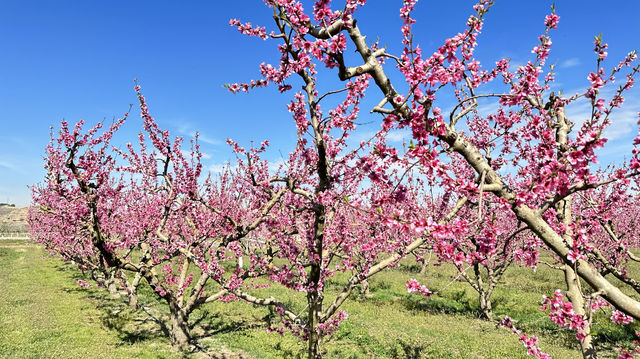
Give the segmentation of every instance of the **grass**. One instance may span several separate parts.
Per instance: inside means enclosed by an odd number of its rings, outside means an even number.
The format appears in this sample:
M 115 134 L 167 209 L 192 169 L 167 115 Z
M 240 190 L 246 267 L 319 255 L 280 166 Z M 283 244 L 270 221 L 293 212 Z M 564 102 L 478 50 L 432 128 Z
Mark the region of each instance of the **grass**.
M 179 354 L 170 347 L 168 340 L 159 337 L 151 338 L 142 337 L 136 338 L 108 328 L 104 319 L 110 316 L 108 312 L 109 308 L 98 306 L 100 298 L 96 297 L 97 290 L 83 290 L 76 284 L 78 272 L 50 257 L 40 258 L 47 253 L 39 247 L 13 244 L 0 247 L 0 358 L 181 358 Z
M 476 293 L 468 284 L 454 280 L 457 273 L 452 266 L 431 266 L 425 275 L 419 275 L 419 267 L 406 259 L 399 268 L 380 273 L 370 280 L 372 298 L 362 299 L 356 295 L 342 306 L 350 316 L 325 344 L 326 358 L 528 358 L 517 336 L 491 322 L 480 320 Z M 562 274 L 543 265 L 534 272 L 528 268 L 513 266 L 507 272 L 493 296 L 494 317 L 501 320 L 506 314 L 514 319 L 517 327 L 529 335 L 537 335 L 540 340 L 540 347 L 555 358 L 576 358 L 581 356 L 573 332 L 551 323 L 546 312 L 539 311 L 542 294 L 551 295 L 554 290 L 564 286 Z M 213 313 L 225 313 L 225 318 L 232 318 L 234 329 L 217 332 L 213 340 L 233 349 L 240 349 L 259 358 L 298 358 L 305 348 L 291 335 L 280 336 L 267 333 L 260 323 L 268 314 L 266 309 L 241 303 L 214 303 L 206 309 Z M 596 315 L 592 331 L 602 358 L 616 357 L 619 345 L 632 345 L 637 324 L 621 327 L 609 322 L 610 311 L 600 311 Z M 273 295 L 301 312 L 305 307 L 304 296 L 276 286 L 260 291 L 263 296 Z M 404 281 L 414 278 L 441 293 L 429 300 L 407 293 Z M 329 282 L 326 302 L 330 302 L 347 279 L 347 275 L 338 274 Z M 226 321 L 220 317 L 218 325 Z
M 175 358 L 183 356 L 174 351 L 153 323 L 142 322 L 141 314 L 128 311 L 117 301 L 103 297 L 104 291 L 94 286 L 86 289 L 76 285 L 81 273 L 55 259 L 40 259 L 44 252 L 40 247 L 13 244 L 0 250 L 0 357 L 17 358 L 61 357 L 68 358 Z M 372 298 L 362 299 L 356 293 L 342 307 L 349 315 L 336 332 L 324 342 L 325 358 L 529 358 L 517 336 L 493 323 L 478 319 L 477 298 L 474 291 L 465 283 L 455 281 L 456 270 L 449 266 L 431 266 L 425 275 L 419 274 L 419 267 L 406 259 L 398 268 L 380 273 L 370 280 Z M 194 312 L 190 321 L 199 323 L 193 331 L 203 347 L 211 353 L 239 353 L 248 358 L 304 358 L 304 344 L 291 334 L 267 333 L 265 322 L 275 317 L 269 309 L 238 302 L 227 303 L 215 302 Z M 563 287 L 562 275 L 542 265 L 535 273 L 531 269 L 514 266 L 507 271 L 493 298 L 495 319 L 509 314 L 523 332 L 540 337 L 540 347 L 555 358 L 580 358 L 574 334 L 551 323 L 546 313 L 539 311 L 541 296 Z M 617 346 L 630 344 L 637 323 L 624 327 L 614 325 L 608 320 L 609 312 L 597 313 L 593 331 L 602 358 L 615 357 Z M 305 307 L 304 293 L 294 293 L 279 286 L 256 290 L 259 295 L 274 295 L 301 313 Z M 407 293 L 404 283 L 408 278 L 415 278 L 440 293 L 429 300 Z M 332 300 L 347 280 L 347 274 L 338 273 L 327 285 L 326 302 Z M 141 287 L 141 302 L 166 310 L 149 292 L 149 288 Z

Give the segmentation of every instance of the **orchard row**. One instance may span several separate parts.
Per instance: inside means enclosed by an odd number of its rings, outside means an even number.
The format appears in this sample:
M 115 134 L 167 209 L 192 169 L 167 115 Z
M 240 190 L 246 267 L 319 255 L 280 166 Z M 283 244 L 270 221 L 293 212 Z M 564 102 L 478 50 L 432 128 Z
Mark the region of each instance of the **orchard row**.
M 93 280 L 113 292 L 126 291 L 132 308 L 137 308 L 137 287 L 144 280 L 169 307 L 168 327 L 173 345 L 185 349 L 190 344 L 189 317 L 194 310 L 213 301 L 239 301 L 272 308 L 280 319 L 269 328 L 277 332 L 290 331 L 307 343 L 307 358 L 321 358 L 323 339 L 349 318 L 340 308 L 358 286 L 367 291 L 367 279 L 412 254 L 421 262 L 425 253 L 434 253 L 439 261 L 456 265 L 461 277 L 476 291 L 483 318 L 493 320 L 491 296 L 505 271 L 514 261 L 536 269 L 540 250 L 548 250 L 556 256 L 554 266 L 567 285 L 542 300 L 552 322 L 574 331 L 585 359 L 598 356 L 591 332 L 593 311 L 610 306 L 612 320 L 623 325 L 640 318 L 640 280 L 626 275 L 628 261 L 640 261 L 631 250 L 639 246 L 638 147 L 621 164 L 597 164 L 596 151 L 605 146 L 604 130 L 611 125 L 611 114 L 621 107 L 639 69 L 636 52 L 607 68 L 607 45 L 598 36 L 594 44 L 596 71 L 587 75 L 590 85 L 585 92 L 566 97 L 549 91 L 554 79 L 553 66 L 545 66 L 551 49 L 550 32 L 558 26 L 559 15 L 548 14 L 530 62 L 512 69 L 507 58 L 485 68 L 473 56 L 491 0 L 477 3 L 462 32 L 444 42 L 433 54 L 425 54 L 413 34 L 415 0 L 403 0 L 402 53 L 395 55 L 360 31 L 355 16 L 365 0 L 348 0 L 340 10 L 331 9 L 329 0 L 316 0 L 309 14 L 297 0 L 264 0 L 273 11 L 273 31 L 231 19 L 230 25 L 247 35 L 278 42 L 279 64 L 259 66 L 263 79 L 226 85 L 231 92 L 249 92 L 256 88 L 275 84 L 284 94 L 301 85 L 287 106 L 297 128 L 297 143 L 276 171 L 263 157 L 269 142 L 248 149 L 229 140 L 238 160 L 216 176 L 204 174 L 197 137 L 186 151 L 183 141 L 158 127 L 137 84 L 143 128 L 136 144 L 113 148 L 110 142 L 129 114 L 105 129 L 100 124 L 86 131 L 81 122 L 72 127 L 64 122 L 46 149 L 46 180 L 33 188 L 34 206 L 29 216 L 32 237 L 53 253 L 92 273 Z M 376 98 L 372 112 L 381 125 L 375 136 L 354 146 L 348 139 L 355 132 L 365 95 Z M 277 298 L 255 294 L 265 281 L 305 295 L 307 307 L 298 313 Z M 520 332 L 508 317 L 499 321 L 518 335 L 531 357 L 548 358 L 534 338 Z M 577 125 L 564 110 L 581 99 L 591 103 L 590 117 Z M 325 284 L 337 272 L 350 273 L 350 278 L 335 298 L 325 298 Z M 402 147 L 387 142 L 389 132 L 408 129 L 413 139 Z M 426 284 L 407 278 L 407 291 L 428 297 L 432 294 Z M 478 111 L 479 100 L 493 101 L 496 109 L 489 114 Z M 447 112 L 437 103 L 448 97 L 456 102 Z M 618 86 L 607 99 L 601 94 L 615 79 Z M 341 86 L 322 94 L 318 89 L 337 83 Z M 347 53 L 355 51 L 359 58 L 356 62 Z M 621 357 L 632 357 L 632 353 L 623 349 Z

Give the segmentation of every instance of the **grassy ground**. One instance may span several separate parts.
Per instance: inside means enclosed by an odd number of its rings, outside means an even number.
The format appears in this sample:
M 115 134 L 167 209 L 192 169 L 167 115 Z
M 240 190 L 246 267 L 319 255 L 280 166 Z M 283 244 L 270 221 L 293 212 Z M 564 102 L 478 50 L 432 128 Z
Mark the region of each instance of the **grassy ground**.
M 0 357 L 19 358 L 61 357 L 68 358 L 170 358 L 182 356 L 172 350 L 154 323 L 143 322 L 144 316 L 123 310 L 123 305 L 116 300 L 102 298 L 104 291 L 93 286 L 87 290 L 76 285 L 80 272 L 49 257 L 42 261 L 43 249 L 18 242 L 11 245 L 0 245 Z M 325 358 L 527 358 L 524 348 L 509 330 L 478 319 L 475 292 L 465 283 L 451 281 L 456 272 L 448 266 L 431 267 L 425 276 L 419 274 L 419 267 L 406 260 L 399 268 L 378 274 L 371 280 L 372 298 L 362 299 L 356 295 L 342 307 L 350 316 L 325 343 Z M 299 358 L 304 351 L 303 344 L 290 334 L 280 335 L 266 332 L 265 320 L 274 317 L 267 308 L 237 303 L 213 303 L 192 314 L 192 321 L 198 324 L 194 332 L 205 349 L 219 357 L 240 357 L 232 354 L 229 350 L 248 358 Z M 495 318 L 501 318 L 507 314 L 515 320 L 518 327 L 530 335 L 536 335 L 541 339 L 540 347 L 555 358 L 578 358 L 579 354 L 573 333 L 559 328 L 550 322 L 547 315 L 538 309 L 542 293 L 551 294 L 555 289 L 564 287 L 559 274 L 546 267 L 540 267 L 535 273 L 528 269 L 515 266 L 506 273 L 501 285 L 494 294 Z M 607 311 L 597 315 L 593 331 L 602 357 L 612 357 L 616 354 L 615 347 L 632 341 L 636 323 L 623 328 L 610 324 Z M 259 290 L 260 295 L 274 295 L 298 311 L 305 310 L 304 296 L 278 287 Z M 404 282 L 412 276 L 441 294 L 430 300 L 406 293 Z M 327 300 L 331 300 L 347 279 L 347 275 L 337 275 L 328 285 Z M 141 302 L 163 309 L 148 293 L 146 288 L 141 289 Z
M 373 298 L 349 300 L 342 308 L 350 315 L 326 344 L 327 358 L 527 358 L 525 351 L 517 336 L 493 323 L 477 319 L 479 315 L 476 292 L 466 283 L 455 281 L 457 273 L 451 266 L 431 266 L 425 275 L 419 275 L 419 266 L 406 259 L 399 268 L 378 274 L 370 280 Z M 500 319 L 507 315 L 513 318 L 518 328 L 526 333 L 540 337 L 540 347 L 555 358 L 581 358 L 574 333 L 550 322 L 547 313 L 539 310 L 543 294 L 552 295 L 555 289 L 565 288 L 562 273 L 541 265 L 535 272 L 528 268 L 514 266 L 508 270 L 493 296 L 494 318 Z M 295 358 L 305 348 L 289 334 L 281 337 L 266 333 L 260 322 L 269 316 L 264 308 L 254 308 L 242 303 L 215 303 L 207 308 L 218 321 L 210 322 L 218 327 L 214 340 L 231 348 L 241 349 L 260 358 Z M 615 325 L 609 321 L 610 311 L 602 310 L 596 313 L 592 330 L 601 358 L 616 357 L 619 345 L 630 345 L 635 338 L 634 331 L 639 329 L 637 323 L 623 327 Z M 273 295 L 300 312 L 305 308 L 304 296 L 277 287 L 261 290 L 263 296 Z M 408 294 L 404 282 L 410 278 L 415 278 L 428 287 L 441 293 L 428 300 L 417 295 Z M 326 302 L 330 302 L 348 279 L 346 275 L 339 274 L 328 284 Z M 638 268 L 632 268 L 630 275 L 638 278 Z M 224 317 L 214 313 L 224 313 Z
M 11 242 L 3 241 L 0 245 L 0 358 L 180 358 L 179 354 L 171 349 L 168 341 L 163 338 L 131 335 L 108 328 L 106 319 L 110 317 L 109 308 L 98 306 L 100 299 L 95 297 L 93 291 L 81 289 L 76 283 L 78 273 L 59 261 L 51 258 L 40 248 L 16 241 Z M 40 256 L 46 256 L 44 261 Z

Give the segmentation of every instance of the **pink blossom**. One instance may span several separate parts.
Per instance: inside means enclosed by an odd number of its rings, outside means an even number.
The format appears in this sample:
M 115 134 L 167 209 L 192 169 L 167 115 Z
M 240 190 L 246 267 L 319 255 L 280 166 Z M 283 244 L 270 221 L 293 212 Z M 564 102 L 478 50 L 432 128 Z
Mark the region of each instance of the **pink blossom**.
M 545 18 L 545 26 L 551 28 L 556 29 L 559 21 L 559 16 L 554 13 L 553 14 L 547 15 Z
M 632 322 L 633 322 L 633 317 L 631 317 L 618 310 L 614 310 L 612 313 L 611 318 L 610 318 L 612 322 L 619 324 L 628 324 Z
M 407 290 L 410 293 L 417 293 L 422 295 L 426 297 L 430 297 L 432 293 L 429 289 L 426 288 L 426 286 L 422 285 L 416 280 L 413 278 L 406 282 Z

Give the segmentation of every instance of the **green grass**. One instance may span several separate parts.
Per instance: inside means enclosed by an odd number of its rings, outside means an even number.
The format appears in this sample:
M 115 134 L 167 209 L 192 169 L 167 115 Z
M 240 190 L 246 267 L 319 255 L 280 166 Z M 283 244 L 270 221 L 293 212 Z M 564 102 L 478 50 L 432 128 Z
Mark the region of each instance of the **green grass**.
M 476 292 L 466 283 L 455 281 L 457 273 L 451 265 L 431 266 L 425 275 L 420 275 L 418 266 L 406 259 L 399 268 L 380 273 L 370 280 L 372 298 L 360 299 L 356 294 L 341 307 L 349 314 L 348 318 L 325 344 L 327 358 L 528 358 L 517 336 L 493 323 L 477 319 L 479 315 Z M 546 312 L 539 311 L 542 294 L 551 295 L 555 289 L 562 289 L 564 285 L 562 273 L 541 265 L 535 272 L 528 268 L 514 266 L 508 270 L 493 296 L 494 316 L 496 320 L 508 315 L 514 319 L 517 327 L 529 335 L 537 335 L 540 340 L 540 347 L 555 358 L 576 358 L 580 355 L 574 332 L 551 323 Z M 218 331 L 212 340 L 233 349 L 240 349 L 259 358 L 298 358 L 304 351 L 304 346 L 291 335 L 280 336 L 266 333 L 264 325 L 259 324 L 269 315 L 266 309 L 241 303 L 214 303 L 206 309 L 212 313 L 226 313 L 211 323 L 219 327 L 232 322 L 227 329 Z M 623 327 L 615 325 L 609 321 L 610 311 L 601 311 L 596 314 L 592 332 L 602 358 L 617 357 L 615 349 L 621 345 L 631 345 L 638 323 Z M 305 308 L 304 296 L 276 286 L 258 291 L 263 296 L 273 295 L 300 312 Z M 412 277 L 440 293 L 429 300 L 406 292 L 405 281 Z M 326 303 L 330 302 L 348 279 L 348 275 L 338 273 L 327 285 Z
M 167 340 L 160 337 L 136 337 L 117 330 L 108 328 L 105 319 L 110 317 L 109 308 L 100 306 L 101 300 L 95 296 L 103 291 L 94 289 L 84 290 L 76 284 L 78 272 L 50 257 L 41 248 L 33 246 L 16 246 L 13 242 L 11 247 L 0 247 L 0 358 L 181 358 L 179 354 L 171 348 Z M 44 261 L 40 256 L 47 256 Z
M 126 310 L 119 301 L 104 297 L 105 290 L 93 286 L 84 290 L 75 283 L 83 274 L 53 258 L 39 259 L 45 252 L 37 246 L 16 246 L 12 247 L 0 248 L 0 357 L 17 358 L 61 357 L 68 358 L 171 358 L 183 356 L 172 350 L 155 323 L 142 322 L 143 315 Z M 466 283 L 455 281 L 456 271 L 450 266 L 431 266 L 425 275 L 418 274 L 419 267 L 407 259 L 398 268 L 380 273 L 370 280 L 372 298 L 362 299 L 355 293 L 342 307 L 349 315 L 336 332 L 324 342 L 325 358 L 528 358 L 516 335 L 492 322 L 479 320 L 476 293 Z M 214 302 L 194 312 L 190 321 L 198 324 L 192 332 L 206 350 L 216 353 L 241 353 L 245 358 L 302 358 L 305 352 L 304 344 L 291 334 L 267 333 L 265 322 L 276 318 L 268 308 L 254 306 L 239 302 L 226 303 Z M 497 320 L 508 314 L 526 334 L 539 336 L 541 348 L 555 358 L 580 358 L 574 334 L 551 323 L 546 313 L 539 310 L 541 296 L 563 287 L 562 274 L 543 266 L 533 273 L 531 269 L 514 266 L 507 272 L 493 296 L 494 315 Z M 614 325 L 608 320 L 609 312 L 597 313 L 593 331 L 602 358 L 615 357 L 617 346 L 630 344 L 637 323 L 624 327 Z M 260 296 L 274 295 L 298 312 L 303 312 L 305 305 L 304 293 L 294 293 L 279 286 L 253 291 Z M 440 293 L 429 300 L 406 292 L 405 281 L 412 277 Z M 339 273 L 327 283 L 326 303 L 330 302 L 348 279 L 348 274 Z M 166 312 L 166 306 L 155 299 L 147 287 L 142 285 L 140 302 Z M 631 275 L 637 275 L 638 268 L 633 268 Z

